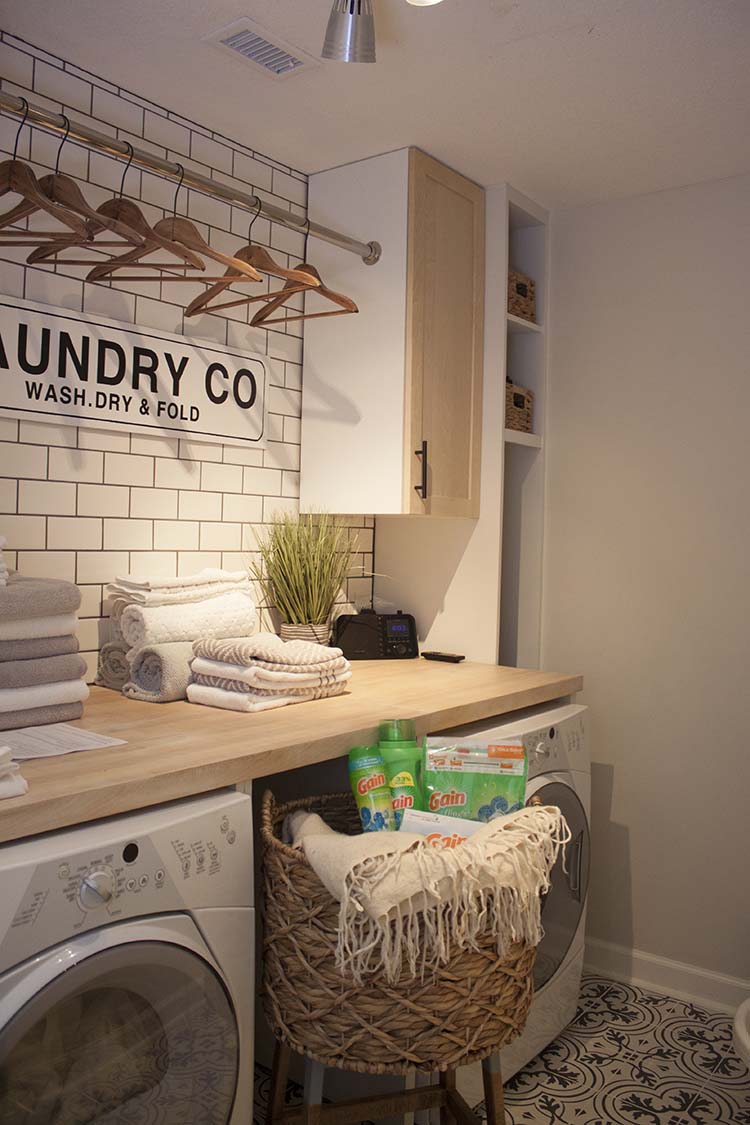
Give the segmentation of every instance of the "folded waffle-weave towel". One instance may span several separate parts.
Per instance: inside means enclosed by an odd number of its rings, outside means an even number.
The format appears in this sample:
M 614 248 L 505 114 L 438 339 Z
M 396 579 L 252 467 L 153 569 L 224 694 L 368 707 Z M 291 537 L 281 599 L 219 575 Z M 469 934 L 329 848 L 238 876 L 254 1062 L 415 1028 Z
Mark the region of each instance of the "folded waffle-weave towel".
M 325 698 L 330 695 L 339 693 L 336 689 L 351 679 L 351 672 L 342 673 L 326 682 L 314 686 L 310 685 L 302 687 L 291 684 L 249 688 L 247 684 L 237 680 L 209 674 L 196 674 L 193 669 L 191 682 L 221 689 L 223 691 L 249 694 L 252 698 L 285 698 L 300 697 L 300 701 L 307 699 Z
M 81 602 L 81 592 L 74 583 L 57 579 L 25 577 L 15 573 L 10 576 L 4 589 L 0 591 L 0 620 L 4 622 L 13 620 L 55 616 L 77 612 Z
M 149 702 L 162 703 L 185 699 L 190 673 L 190 662 L 192 655 L 192 642 L 185 641 L 151 645 L 129 654 L 130 666 L 130 677 L 121 690 L 126 697 Z
M 23 795 L 28 791 L 28 784 L 21 774 L 19 765 L 12 761 L 12 756 L 10 748 L 0 746 L 0 799 Z
M 13 640 L 0 640 L 0 662 L 32 660 L 61 655 L 79 653 L 79 640 L 72 634 L 65 635 Z
M 247 579 L 247 574 L 243 571 L 226 571 L 216 568 L 207 568 L 193 575 L 176 577 L 146 577 L 129 575 L 116 578 L 115 585 L 137 592 L 180 589 L 212 582 L 240 582 Z
M 37 685 L 81 679 L 86 673 L 86 662 L 79 654 L 53 656 L 43 659 L 33 659 L 0 663 L 0 689 L 28 687 Z
M 20 729 L 26 727 L 68 722 L 81 718 L 83 711 L 83 702 L 53 705 L 8 712 L 0 712 L 0 730 Z
M 74 634 L 77 624 L 77 616 L 73 613 L 67 614 L 8 620 L 0 617 L 0 641 L 24 640 L 53 637 Z
M 340 669 L 347 664 L 341 649 L 325 646 L 312 642 L 297 640 L 285 642 L 273 633 L 261 632 L 251 637 L 236 636 L 230 639 L 218 640 L 199 638 L 194 647 L 195 656 L 248 667 L 256 665 L 274 670 L 297 670 L 312 671 L 329 670 L 331 663 L 337 663 Z
M 39 684 L 35 686 L 0 689 L 0 712 L 20 711 L 25 709 L 51 706 L 57 704 L 83 702 L 89 697 L 89 688 L 82 679 L 51 683 Z
M 224 690 L 220 688 L 199 683 L 189 683 L 187 690 L 187 697 L 190 702 L 239 712 L 258 712 L 313 700 L 327 698 L 342 694 L 346 687 L 345 683 L 332 685 L 326 688 L 314 689 L 309 693 L 296 695 L 280 695 L 276 694 L 266 695 L 251 691 L 241 692 Z
M 97 683 L 101 686 L 120 692 L 130 676 L 130 666 L 127 656 L 128 649 L 125 641 L 107 642 L 102 646 L 99 653 L 97 673 Z
M 270 671 L 265 668 L 257 666 L 250 667 L 197 657 L 192 660 L 192 675 L 200 682 L 200 676 L 217 677 L 239 684 L 242 691 L 248 688 L 277 690 L 282 691 L 288 688 L 315 688 L 350 678 L 351 674 L 348 663 L 345 659 L 340 666 L 337 662 L 332 662 L 325 670 L 310 673 L 306 671 L 298 672 L 288 667 L 283 671 Z
M 122 600 L 126 603 L 148 606 L 158 606 L 203 601 L 233 591 L 244 591 L 252 594 L 253 585 L 247 575 L 241 572 L 205 571 L 207 575 L 224 575 L 220 578 L 209 578 L 205 581 L 153 589 L 131 585 L 125 580 L 117 580 L 108 586 L 107 593 L 112 598 Z M 190 576 L 197 579 L 202 576 Z
M 560 849 L 572 836 L 559 808 L 554 807 L 526 808 L 483 824 L 472 837 L 453 850 L 434 849 L 423 836 L 401 832 L 371 833 L 350 837 L 332 831 L 316 814 L 298 812 L 289 819 L 294 844 L 302 847 L 314 871 L 340 905 L 336 956 L 339 968 L 359 981 L 371 973 L 382 971 L 390 982 L 398 978 L 405 964 L 411 977 L 446 963 L 455 949 L 473 949 L 481 935 L 493 932 L 501 958 L 516 941 L 536 946 L 541 939 L 541 897 L 550 887 L 550 875 Z
M 120 623 L 122 634 L 131 648 L 138 649 L 151 644 L 189 640 L 194 640 L 199 637 L 236 637 L 249 636 L 254 629 L 257 616 L 254 601 L 246 592 L 231 592 L 203 602 L 156 607 L 145 607 L 130 605 L 123 611 Z

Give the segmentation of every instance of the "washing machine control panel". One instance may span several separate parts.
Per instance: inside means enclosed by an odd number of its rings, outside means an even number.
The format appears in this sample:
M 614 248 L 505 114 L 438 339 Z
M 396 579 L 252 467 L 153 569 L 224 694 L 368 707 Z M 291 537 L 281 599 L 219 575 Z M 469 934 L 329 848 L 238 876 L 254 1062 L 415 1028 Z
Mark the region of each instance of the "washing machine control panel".
M 589 764 L 585 732 L 583 708 L 575 708 L 576 713 L 563 717 L 560 721 L 521 733 L 528 760 L 529 777 L 545 772 L 563 772 L 569 770 L 585 771 L 589 769 Z
M 0 848 L 0 864 L 3 870 L 4 901 L 0 905 L 0 971 L 40 950 L 94 928 L 113 922 L 167 912 L 204 908 L 253 905 L 253 850 L 251 801 L 238 793 L 236 802 L 227 801 L 216 813 L 179 817 L 161 826 L 156 811 L 134 814 L 27 842 Z M 180 803 L 200 808 L 200 800 Z M 29 856 L 26 864 L 12 861 Z

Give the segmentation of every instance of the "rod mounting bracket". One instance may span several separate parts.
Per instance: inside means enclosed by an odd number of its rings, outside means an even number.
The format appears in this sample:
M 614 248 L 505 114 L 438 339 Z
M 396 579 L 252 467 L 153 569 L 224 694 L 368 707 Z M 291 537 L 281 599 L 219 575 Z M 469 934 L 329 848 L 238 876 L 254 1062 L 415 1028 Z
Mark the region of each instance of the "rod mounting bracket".
M 370 253 L 362 257 L 363 262 L 367 265 L 374 265 L 378 263 L 382 255 L 382 246 L 376 241 L 372 241 L 368 244 Z

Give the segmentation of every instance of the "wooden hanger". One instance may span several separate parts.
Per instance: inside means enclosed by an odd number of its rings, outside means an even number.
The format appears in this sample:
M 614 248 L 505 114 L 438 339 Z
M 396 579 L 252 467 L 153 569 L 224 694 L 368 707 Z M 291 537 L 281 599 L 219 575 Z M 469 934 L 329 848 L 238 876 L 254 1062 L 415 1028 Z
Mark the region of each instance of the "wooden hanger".
M 16 137 L 12 159 L 0 162 L 0 196 L 12 193 L 22 195 L 22 202 L 0 217 L 0 228 L 4 236 L 0 245 L 39 245 L 39 240 L 60 237 L 60 230 L 49 232 L 24 230 L 20 231 L 6 230 L 8 226 L 39 211 L 45 212 L 77 235 L 85 238 L 86 228 L 82 219 L 50 199 L 42 189 L 32 169 L 25 163 L 17 159 L 18 144 L 21 132 L 28 116 L 29 104 L 24 97 L 24 113 Z
M 235 262 L 244 262 L 263 274 L 282 279 L 295 285 L 294 292 L 300 292 L 312 287 L 317 287 L 317 282 L 311 276 L 298 270 L 291 270 L 282 266 L 276 262 L 265 248 L 252 243 L 251 236 L 252 228 L 260 213 L 262 205 L 259 199 L 257 209 L 250 222 L 248 233 L 248 244 L 237 251 L 234 256 Z M 185 312 L 186 317 L 191 317 L 205 311 L 212 312 L 257 302 L 274 300 L 277 293 L 266 293 L 240 297 L 217 304 L 216 300 L 234 283 L 244 279 L 235 264 L 227 270 L 224 278 L 216 282 L 189 304 Z
M 304 263 L 298 267 L 298 272 L 304 272 L 317 285 L 311 285 L 315 292 L 338 307 L 334 309 L 308 313 L 296 313 L 279 317 L 271 317 L 273 313 L 285 306 L 286 302 L 295 292 L 292 283 L 288 282 L 277 296 L 262 307 L 251 320 L 251 326 L 256 327 L 267 325 L 341 315 L 359 312 L 358 307 L 352 299 L 345 295 L 335 292 L 326 286 L 316 268 L 311 263 Z

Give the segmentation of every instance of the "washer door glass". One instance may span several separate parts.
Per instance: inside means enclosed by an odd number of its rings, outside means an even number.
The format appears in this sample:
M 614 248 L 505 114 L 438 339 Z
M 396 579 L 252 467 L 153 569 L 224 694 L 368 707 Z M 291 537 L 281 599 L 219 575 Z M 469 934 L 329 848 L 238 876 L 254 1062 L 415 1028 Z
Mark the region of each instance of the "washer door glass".
M 103 950 L 69 968 L 44 987 L 0 1031 L 0 1122 L 4 1125 L 224 1125 L 230 1120 L 238 1076 L 238 1034 L 234 1013 L 221 981 L 207 962 L 180 946 L 157 942 L 135 942 Z
M 564 815 L 573 837 L 567 847 L 564 871 L 562 852 L 558 858 L 551 875 L 551 888 L 542 901 L 542 921 L 544 936 L 538 948 L 534 972 L 534 986 L 537 991 L 552 978 L 565 958 L 577 930 L 587 895 L 590 861 L 590 844 L 589 829 L 584 808 L 573 789 L 563 783 L 551 782 L 535 790 L 532 796 L 535 803 L 541 801 L 542 805 L 557 806 Z

